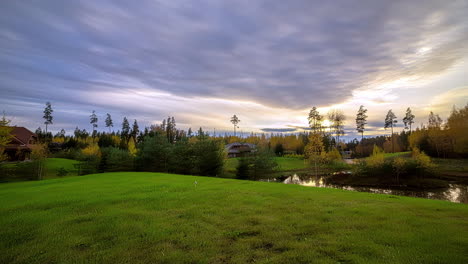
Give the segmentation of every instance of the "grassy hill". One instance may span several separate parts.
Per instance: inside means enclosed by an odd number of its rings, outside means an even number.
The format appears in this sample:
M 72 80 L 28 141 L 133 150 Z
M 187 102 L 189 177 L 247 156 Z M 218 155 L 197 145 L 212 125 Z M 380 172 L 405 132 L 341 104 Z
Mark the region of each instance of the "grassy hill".
M 250 262 L 269 263 L 468 263 L 468 205 L 421 199 L 270 183 L 152 173 L 133 173 L 111 173 L 28 182 L 8 183 L 0 185 L 0 263 L 246 263 Z

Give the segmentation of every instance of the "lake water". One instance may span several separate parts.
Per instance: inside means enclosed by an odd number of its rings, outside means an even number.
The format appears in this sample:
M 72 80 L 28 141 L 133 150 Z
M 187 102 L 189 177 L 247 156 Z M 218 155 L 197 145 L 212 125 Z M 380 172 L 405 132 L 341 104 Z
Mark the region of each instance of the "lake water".
M 426 190 L 402 189 L 381 188 L 375 187 L 368 187 L 346 186 L 329 184 L 325 183 L 324 178 L 325 176 L 299 176 L 295 174 L 286 178 L 276 178 L 263 180 L 261 181 L 276 182 L 282 182 L 286 184 L 295 184 L 314 187 L 334 188 L 354 191 L 374 193 L 394 195 L 406 196 L 430 199 L 445 200 L 458 203 L 468 203 L 468 185 L 462 184 L 449 184 L 449 188 L 445 188 Z

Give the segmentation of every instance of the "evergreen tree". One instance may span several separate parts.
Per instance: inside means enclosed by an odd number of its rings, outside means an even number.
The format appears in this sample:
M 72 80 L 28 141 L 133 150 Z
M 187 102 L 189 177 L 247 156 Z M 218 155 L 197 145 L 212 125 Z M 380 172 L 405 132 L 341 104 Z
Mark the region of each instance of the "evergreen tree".
M 310 110 L 308 118 L 309 124 L 314 133 L 320 132 L 322 128 L 322 122 L 323 116 L 320 115 L 316 107 L 315 106 Z
M 90 116 L 90 123 L 92 126 L 92 137 L 94 138 L 96 133 L 96 129 L 98 126 L 97 121 L 98 123 L 98 120 L 97 115 L 96 115 L 94 110 L 93 110 L 91 115 Z
M 43 112 L 44 114 L 43 119 L 45 120 L 44 124 L 46 125 L 46 135 L 48 131 L 48 125 L 53 124 L 53 115 L 52 117 L 53 110 L 50 102 L 46 102 L 46 106 Z
M 124 117 L 122 125 L 121 136 L 122 142 L 123 140 L 125 144 L 127 146 L 130 135 L 130 126 L 128 121 L 126 117 Z
M 192 131 L 191 126 L 188 130 L 187 135 L 189 138 L 192 137 L 193 132 Z
M 131 135 L 135 141 L 135 145 L 136 143 L 137 136 L 139 132 L 139 127 L 136 119 L 135 118 L 133 125 L 131 133 Z
M 403 117 L 403 122 L 405 126 L 405 129 L 408 129 L 408 126 L 411 134 L 412 126 L 412 125 L 414 122 L 415 115 L 412 114 L 412 112 L 411 108 L 408 107 L 406 111 L 406 114 L 404 118 Z
M 240 121 L 238 117 L 235 115 L 234 114 L 231 118 L 230 122 L 233 124 L 234 128 L 234 136 L 236 136 L 236 128 L 240 128 L 237 126 Z
M 107 112 L 107 116 L 105 120 L 106 127 L 108 127 L 110 133 L 111 130 L 111 127 L 113 127 L 113 121 L 110 114 L 108 113 Z
M 394 135 L 393 131 L 394 125 L 395 127 L 397 122 L 397 118 L 396 115 L 391 111 L 393 110 L 389 110 L 386 116 L 385 120 L 385 124 L 384 128 L 386 129 L 390 127 L 391 128 L 392 138 L 392 152 L 394 152 Z
M 367 109 L 365 109 L 363 105 L 361 105 L 358 111 L 356 118 L 356 130 L 362 135 L 361 142 L 363 139 L 363 135 L 365 128 L 366 123 L 367 125 L 367 118 L 368 116 L 366 115 L 367 111 Z

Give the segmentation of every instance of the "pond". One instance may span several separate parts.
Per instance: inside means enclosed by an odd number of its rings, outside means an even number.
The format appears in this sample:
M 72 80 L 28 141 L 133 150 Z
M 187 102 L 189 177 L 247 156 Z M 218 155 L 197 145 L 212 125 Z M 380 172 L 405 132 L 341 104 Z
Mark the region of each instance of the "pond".
M 426 190 L 418 189 L 397 189 L 391 188 L 369 187 L 339 185 L 327 184 L 324 180 L 326 176 L 299 176 L 296 174 L 288 177 L 266 179 L 261 181 L 276 182 L 281 182 L 287 184 L 296 184 L 306 186 L 330 188 L 334 188 L 354 191 L 374 193 L 394 195 L 416 197 L 430 199 L 445 200 L 458 203 L 468 203 L 468 185 L 464 184 L 449 184 L 449 188 L 430 189 Z

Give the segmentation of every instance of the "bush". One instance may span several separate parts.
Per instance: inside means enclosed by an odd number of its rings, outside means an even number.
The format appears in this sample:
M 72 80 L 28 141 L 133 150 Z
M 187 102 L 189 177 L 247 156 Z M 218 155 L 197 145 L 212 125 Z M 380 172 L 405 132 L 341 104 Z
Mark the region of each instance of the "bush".
M 385 161 L 385 157 L 384 153 L 382 149 L 375 145 L 374 146 L 372 155 L 368 158 L 366 159 L 367 165 L 368 166 L 372 168 L 377 168 L 375 169 L 382 168 L 384 165 Z
M 249 159 L 245 157 L 241 157 L 243 158 L 240 158 L 236 169 L 236 178 L 241 179 L 249 179 L 249 168 L 250 162 L 249 164 Z
M 122 150 L 115 147 L 111 147 L 103 151 L 103 156 L 101 162 L 103 163 L 100 167 L 101 170 L 113 172 L 118 171 L 131 171 L 133 168 L 133 163 L 134 159 L 127 150 Z
M 67 175 L 68 173 L 68 171 L 63 167 L 62 167 L 58 169 L 57 172 L 57 176 L 62 177 Z
M 259 150 L 254 154 L 250 156 L 244 157 L 239 160 L 239 166 L 238 164 L 236 175 L 241 178 L 246 179 L 250 179 L 255 180 L 261 178 L 270 174 L 274 172 L 278 165 L 274 158 L 274 154 L 266 150 Z

